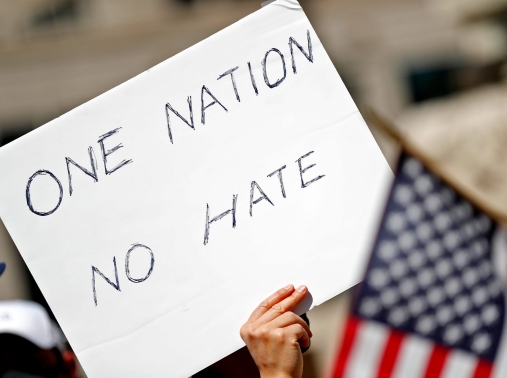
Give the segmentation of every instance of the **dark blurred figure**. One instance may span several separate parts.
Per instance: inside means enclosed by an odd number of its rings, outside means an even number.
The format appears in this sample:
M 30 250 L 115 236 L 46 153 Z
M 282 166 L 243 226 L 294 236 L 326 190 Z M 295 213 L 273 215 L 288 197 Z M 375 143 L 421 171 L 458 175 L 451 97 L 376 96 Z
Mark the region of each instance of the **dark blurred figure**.
M 76 361 L 73 352 L 69 349 L 63 334 L 56 324 L 51 321 L 45 309 L 40 304 L 30 301 L 14 300 L 12 301 L 0 301 L 0 378 L 78 378 Z
M 184 4 L 190 4 L 194 3 L 194 0 L 171 0 L 174 1 L 181 4 L 181 3 Z

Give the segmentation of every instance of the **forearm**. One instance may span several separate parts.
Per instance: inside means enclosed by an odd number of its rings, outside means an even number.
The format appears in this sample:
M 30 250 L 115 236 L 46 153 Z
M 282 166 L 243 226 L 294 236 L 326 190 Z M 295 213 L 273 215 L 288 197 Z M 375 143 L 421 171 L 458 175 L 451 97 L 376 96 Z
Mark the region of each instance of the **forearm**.
M 283 373 L 278 373 L 280 374 L 261 374 L 261 378 L 301 378 L 292 375 L 288 375 Z

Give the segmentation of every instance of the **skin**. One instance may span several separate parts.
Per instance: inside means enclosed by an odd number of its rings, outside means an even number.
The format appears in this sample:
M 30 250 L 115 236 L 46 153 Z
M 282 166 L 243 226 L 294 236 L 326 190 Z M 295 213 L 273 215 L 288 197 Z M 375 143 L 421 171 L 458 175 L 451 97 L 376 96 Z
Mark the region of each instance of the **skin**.
M 246 323 L 242 326 L 240 333 L 261 374 L 261 378 L 301 378 L 303 371 L 303 359 L 301 349 L 309 347 L 312 334 L 306 322 L 292 311 L 303 299 L 309 290 L 305 286 L 301 286 L 296 289 L 291 285 L 287 286 L 279 290 L 264 301 L 256 308 Z

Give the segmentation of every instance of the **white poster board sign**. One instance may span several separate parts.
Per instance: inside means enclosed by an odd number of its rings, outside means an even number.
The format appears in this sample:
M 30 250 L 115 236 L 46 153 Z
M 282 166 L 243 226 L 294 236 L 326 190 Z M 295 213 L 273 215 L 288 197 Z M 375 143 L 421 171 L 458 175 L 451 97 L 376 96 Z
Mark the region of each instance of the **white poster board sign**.
M 296 1 L 278 0 L 191 48 L 0 149 L 0 214 L 89 377 L 187 377 L 243 346 L 238 331 L 256 305 L 269 294 L 288 283 L 308 285 L 315 306 L 358 283 L 392 173 L 302 9 Z

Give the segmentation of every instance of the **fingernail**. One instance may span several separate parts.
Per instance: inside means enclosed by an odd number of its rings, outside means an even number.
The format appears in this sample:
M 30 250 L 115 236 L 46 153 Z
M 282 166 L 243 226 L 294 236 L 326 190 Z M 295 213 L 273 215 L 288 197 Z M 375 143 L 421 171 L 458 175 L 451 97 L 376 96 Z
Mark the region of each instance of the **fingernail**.
M 289 290 L 293 288 L 293 285 L 291 284 L 287 285 L 284 287 L 285 290 Z
M 303 292 L 307 289 L 306 286 L 303 285 L 299 286 L 296 290 L 296 291 L 301 293 L 302 292 Z

